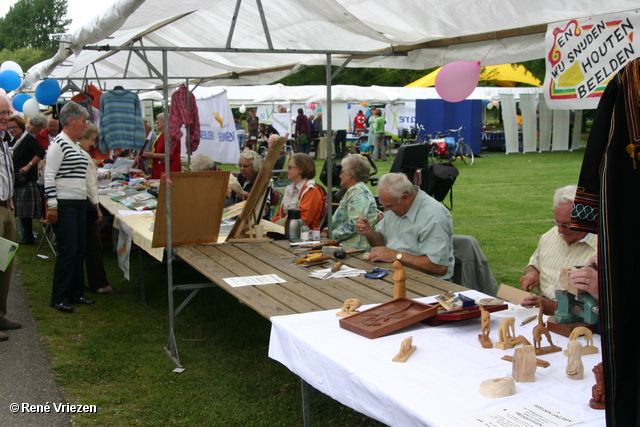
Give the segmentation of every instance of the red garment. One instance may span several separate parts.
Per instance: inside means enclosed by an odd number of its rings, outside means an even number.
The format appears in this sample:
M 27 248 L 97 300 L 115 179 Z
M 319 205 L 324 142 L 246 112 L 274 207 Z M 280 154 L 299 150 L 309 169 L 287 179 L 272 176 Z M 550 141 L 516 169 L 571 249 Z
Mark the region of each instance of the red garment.
M 180 156 L 181 145 L 179 139 L 177 145 L 171 147 L 169 154 L 170 158 L 170 172 L 181 172 L 182 168 Z M 153 165 L 151 169 L 151 179 L 160 179 L 163 172 L 165 172 L 165 160 L 153 159 Z M 165 141 L 164 132 L 159 135 L 153 151 L 154 153 L 163 154 L 165 153 Z
M 36 139 L 38 143 L 43 149 L 47 150 L 50 143 L 48 136 L 48 128 L 43 128 L 40 132 L 36 134 Z
M 321 187 L 317 185 L 314 180 L 314 185 L 310 185 L 309 181 L 303 186 L 299 196 L 299 203 L 298 207 L 301 213 L 301 218 L 310 229 L 319 229 L 323 218 L 322 218 L 324 203 L 325 193 Z M 285 218 L 284 207 L 281 205 L 276 215 L 271 222 L 275 222 L 282 218 Z
M 295 131 L 297 137 L 298 137 L 303 133 L 305 133 L 309 139 L 311 136 L 311 129 L 308 118 L 303 114 L 297 114 L 295 126 L 296 124 Z
M 361 112 L 355 116 L 354 120 L 355 130 L 365 130 L 366 128 L 367 117 Z
M 173 94 L 171 98 L 171 108 L 169 114 L 169 124 L 171 151 L 173 151 L 176 145 L 180 146 L 180 141 L 182 136 L 181 125 L 190 127 L 190 144 L 192 153 L 196 151 L 200 142 L 200 124 L 197 105 L 195 97 L 192 93 L 188 92 L 185 85 L 181 84 L 177 90 Z M 189 109 L 187 109 L 187 95 L 189 98 Z

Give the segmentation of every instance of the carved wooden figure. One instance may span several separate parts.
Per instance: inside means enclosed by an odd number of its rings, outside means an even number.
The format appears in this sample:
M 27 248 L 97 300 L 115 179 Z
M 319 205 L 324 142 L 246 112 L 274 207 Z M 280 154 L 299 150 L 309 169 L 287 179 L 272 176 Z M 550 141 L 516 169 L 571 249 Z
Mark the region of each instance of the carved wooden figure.
M 512 376 L 516 382 L 535 382 L 535 373 L 537 365 L 535 350 L 533 346 L 529 345 L 523 345 L 522 347 L 515 349 L 512 371 Z
M 580 342 L 576 340 L 571 340 L 568 345 L 568 352 L 569 350 L 568 360 L 566 368 L 566 372 L 567 376 L 571 379 L 579 380 L 584 379 L 584 369 L 583 364 L 581 359 L 582 353 L 582 346 Z
M 356 309 L 361 306 L 361 300 L 354 298 L 348 298 L 344 303 L 340 311 L 336 313 L 336 316 L 341 317 L 347 317 L 360 312 Z
M 591 408 L 600 410 L 605 409 L 605 399 L 604 380 L 603 365 L 601 361 L 591 370 L 595 373 L 596 383 L 592 388 L 592 397 L 590 400 L 589 405 Z
M 588 328 L 580 326 L 573 329 L 569 337 L 570 340 L 577 340 L 580 336 L 584 335 L 585 340 L 586 344 L 582 349 L 582 355 L 597 354 L 599 351 L 597 347 L 593 345 L 593 332 Z M 568 356 L 568 349 L 564 351 L 565 356 Z
M 482 305 L 480 305 L 482 328 L 481 334 L 478 335 L 478 338 L 483 348 L 493 348 L 493 345 L 489 337 L 490 329 L 490 312 L 484 309 Z
M 521 335 L 515 337 L 515 317 L 509 317 L 502 320 L 499 326 L 498 332 L 499 334 L 499 342 L 496 343 L 496 348 L 503 350 L 509 349 L 514 347 L 519 344 L 531 345 L 529 341 Z
M 543 308 L 541 304 L 538 315 L 538 324 L 534 327 L 533 331 L 533 335 L 535 350 L 536 355 L 542 355 L 562 351 L 560 347 L 556 346 L 553 344 L 549 330 L 546 327 L 543 320 Z M 549 345 L 545 347 L 541 347 L 542 339 L 543 334 L 547 340 Z
M 400 260 L 396 260 L 393 264 L 395 271 L 393 276 L 394 284 L 394 299 L 401 298 L 406 298 L 406 283 L 407 275 L 405 270 Z
M 399 362 L 404 363 L 413 353 L 418 347 L 412 345 L 412 341 L 413 337 L 408 337 L 402 341 L 399 353 L 391 360 L 394 362 Z

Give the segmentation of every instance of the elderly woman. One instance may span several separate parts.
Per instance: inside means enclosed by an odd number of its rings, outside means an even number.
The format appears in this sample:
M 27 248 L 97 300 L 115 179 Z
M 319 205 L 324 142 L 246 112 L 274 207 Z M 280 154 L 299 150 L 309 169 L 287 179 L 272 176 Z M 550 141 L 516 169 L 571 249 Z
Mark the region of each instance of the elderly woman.
M 41 202 L 37 184 L 37 163 L 46 156 L 45 150 L 38 144 L 36 140 L 26 129 L 25 122 L 20 116 L 14 115 L 9 118 L 7 128 L 12 137 L 9 144 L 14 166 L 14 202 L 16 210 L 16 216 L 20 223 L 20 230 L 22 237 L 17 243 L 23 245 L 34 245 L 34 238 L 32 230 L 32 218 L 41 218 Z
M 342 160 L 342 168 L 340 176 L 341 181 L 340 185 L 347 190 L 332 218 L 333 224 L 333 230 L 332 237 L 342 243 L 355 249 L 366 249 L 370 247 L 365 237 L 358 234 L 355 228 L 355 222 L 363 216 L 372 224 L 377 223 L 378 211 L 374 197 L 366 184 L 370 175 L 370 165 L 367 159 L 361 155 L 349 155 Z
M 47 165 L 45 171 L 45 193 L 48 209 L 47 218 L 53 226 L 57 239 L 58 252 L 53 277 L 51 307 L 63 312 L 70 313 L 74 311 L 72 304 L 93 304 L 94 300 L 84 297 L 84 277 L 83 260 L 85 252 L 87 208 L 87 181 L 86 177 L 89 161 L 77 140 L 82 137 L 87 126 L 87 110 L 75 102 L 69 102 L 60 110 L 59 117 L 63 130 L 50 145 L 47 154 Z
M 89 288 L 96 293 L 104 293 L 121 294 L 123 292 L 114 288 L 109 284 L 104 266 L 102 245 L 100 235 L 100 225 L 103 217 L 98 198 L 98 191 L 97 168 L 95 163 L 88 153 L 96 143 L 100 132 L 98 128 L 95 124 L 88 122 L 88 125 L 79 141 L 89 161 L 87 172 L 87 191 L 86 240 L 86 245 L 84 261 L 87 273 L 87 279 Z
M 324 208 L 325 190 L 315 182 L 316 169 L 313 159 L 308 154 L 302 153 L 296 153 L 289 159 L 288 170 L 288 178 L 292 183 L 286 187 L 282 203 L 278 212 L 272 221 L 275 222 L 284 223 L 289 209 L 294 208 L 300 209 L 302 219 L 310 229 L 319 229 Z
M 141 156 L 145 159 L 149 159 L 149 167 L 151 170 L 151 179 L 160 179 L 162 175 L 166 170 L 165 159 L 165 136 L 164 132 L 165 120 L 164 113 L 159 113 L 156 118 L 156 121 L 158 129 L 161 133 L 160 134 L 153 143 L 150 151 L 144 151 Z M 180 143 L 170 146 L 169 156 L 170 164 L 169 168 L 170 172 L 181 172 L 182 168 L 180 156 Z

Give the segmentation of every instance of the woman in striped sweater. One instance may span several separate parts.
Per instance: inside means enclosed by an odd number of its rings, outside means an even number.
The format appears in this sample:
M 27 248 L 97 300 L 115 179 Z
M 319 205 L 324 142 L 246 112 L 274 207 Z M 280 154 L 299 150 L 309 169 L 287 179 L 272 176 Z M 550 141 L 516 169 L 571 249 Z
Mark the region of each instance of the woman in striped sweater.
M 74 309 L 71 304 L 93 304 L 94 300 L 84 297 L 84 279 L 83 260 L 85 248 L 87 196 L 87 182 L 86 178 L 88 159 L 83 153 L 81 146 L 75 141 L 80 138 L 87 127 L 87 110 L 75 102 L 69 102 L 61 109 L 59 117 L 63 130 L 54 140 L 48 148 L 45 174 L 45 193 L 48 209 L 47 218 L 51 223 L 56 234 L 58 251 L 53 278 L 51 307 L 63 312 L 71 313 Z

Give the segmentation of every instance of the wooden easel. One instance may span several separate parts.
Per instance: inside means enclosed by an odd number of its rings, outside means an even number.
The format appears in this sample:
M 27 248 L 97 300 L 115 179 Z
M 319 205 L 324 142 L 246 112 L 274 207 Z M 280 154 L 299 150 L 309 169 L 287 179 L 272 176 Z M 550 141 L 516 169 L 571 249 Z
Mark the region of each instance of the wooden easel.
M 184 172 L 171 174 L 172 185 L 171 192 L 172 246 L 179 246 L 217 243 L 230 172 Z M 166 182 L 162 178 L 158 194 L 158 202 L 152 240 L 152 247 L 166 247 L 167 242 L 166 219 Z
M 264 205 L 264 200 L 267 196 L 266 192 L 270 184 L 273 173 L 273 168 L 286 142 L 288 133 L 274 141 L 263 162 L 242 212 L 238 217 L 225 242 L 262 242 L 273 240 L 269 238 L 254 238 L 252 234 L 252 229 L 253 225 L 259 224 L 263 214 L 262 209 Z

